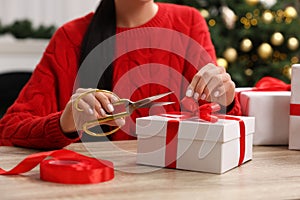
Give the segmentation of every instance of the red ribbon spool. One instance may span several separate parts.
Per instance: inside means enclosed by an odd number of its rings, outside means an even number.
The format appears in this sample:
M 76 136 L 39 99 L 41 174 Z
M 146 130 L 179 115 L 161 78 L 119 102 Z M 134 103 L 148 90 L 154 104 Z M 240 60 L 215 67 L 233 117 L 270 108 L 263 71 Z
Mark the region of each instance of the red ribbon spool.
M 16 175 L 30 171 L 32 169 L 40 163 L 40 178 L 45 181 L 67 184 L 85 184 L 98 183 L 108 181 L 114 178 L 114 170 L 113 163 L 109 161 L 105 160 L 100 160 L 82 155 L 72 151 L 63 149 L 63 150 L 52 151 L 48 152 L 43 152 L 30 155 L 22 161 L 15 167 L 12 170 L 6 171 L 0 168 L 0 175 Z M 52 159 L 45 159 L 51 155 Z

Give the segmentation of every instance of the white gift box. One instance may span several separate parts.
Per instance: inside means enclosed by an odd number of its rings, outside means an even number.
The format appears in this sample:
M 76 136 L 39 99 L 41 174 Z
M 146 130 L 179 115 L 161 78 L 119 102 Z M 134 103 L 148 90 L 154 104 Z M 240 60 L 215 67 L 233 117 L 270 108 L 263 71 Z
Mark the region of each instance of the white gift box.
M 289 136 L 289 149 L 299 150 L 300 148 L 300 64 L 294 64 L 292 67 L 291 89 L 292 95 L 291 93 L 290 110 L 290 117 Z
M 205 122 L 198 119 L 191 119 L 185 120 L 171 119 L 175 116 L 161 117 L 163 116 L 150 116 L 148 117 L 138 118 L 136 123 L 138 143 L 137 154 L 137 163 L 139 164 L 163 167 L 167 167 L 188 170 L 221 174 L 243 163 L 252 159 L 252 155 L 253 137 L 255 121 L 254 117 L 238 117 L 244 121 L 245 127 L 245 136 L 240 138 L 240 126 L 238 121 L 234 120 L 219 119 L 216 123 Z M 172 136 L 172 132 L 175 132 L 175 136 Z M 171 136 L 171 142 L 169 142 Z
M 240 102 L 243 116 L 251 116 L 255 117 L 255 134 L 253 140 L 253 145 L 288 145 L 289 139 L 289 115 L 291 92 L 289 91 L 271 92 L 253 91 L 249 91 L 249 89 L 243 90 L 239 89 L 240 93 Z

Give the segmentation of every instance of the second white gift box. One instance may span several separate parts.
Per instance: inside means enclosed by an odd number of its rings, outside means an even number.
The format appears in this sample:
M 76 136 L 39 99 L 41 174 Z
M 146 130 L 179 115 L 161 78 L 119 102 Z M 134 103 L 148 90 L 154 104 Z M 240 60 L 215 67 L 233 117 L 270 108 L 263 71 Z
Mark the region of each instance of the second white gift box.
M 255 133 L 253 141 L 253 145 L 287 145 L 289 141 L 289 116 L 290 104 L 291 92 L 287 91 L 277 92 L 272 92 L 250 91 L 247 89 L 244 91 L 240 90 L 240 102 L 242 109 L 242 114 L 245 116 L 251 116 L 255 117 L 256 122 L 255 123 Z
M 295 64 L 292 66 L 292 70 L 291 89 L 292 93 L 290 105 L 290 118 L 289 137 L 289 149 L 298 150 L 300 150 L 300 64 Z
M 166 117 L 162 116 L 153 116 L 138 118 L 136 123 L 137 127 L 138 146 L 137 153 L 137 163 L 147 165 L 181 169 L 221 174 L 246 162 L 252 159 L 252 142 L 255 125 L 255 121 L 254 117 L 239 117 L 241 122 L 236 120 L 220 119 L 215 123 L 205 122 L 195 119 L 179 120 L 180 115 L 166 115 Z M 244 124 L 244 137 L 240 132 Z

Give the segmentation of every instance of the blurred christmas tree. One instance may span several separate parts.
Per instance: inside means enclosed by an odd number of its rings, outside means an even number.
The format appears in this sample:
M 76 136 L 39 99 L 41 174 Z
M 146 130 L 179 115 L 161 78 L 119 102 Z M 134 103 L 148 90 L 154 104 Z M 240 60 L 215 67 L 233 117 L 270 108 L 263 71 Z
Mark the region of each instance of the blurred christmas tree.
M 217 52 L 218 60 L 218 64 L 227 68 L 227 70 L 231 75 L 237 86 L 252 86 L 261 78 L 265 76 L 270 76 L 281 79 L 286 82 L 290 82 L 290 69 L 292 64 L 299 62 L 300 56 L 299 40 L 300 38 L 300 17 L 298 14 L 300 8 L 298 0 L 288 0 L 284 1 L 274 0 L 246 0 L 242 1 L 230 0 L 157 0 L 157 2 L 166 2 L 192 6 L 198 9 L 205 18 L 210 28 L 211 36 Z

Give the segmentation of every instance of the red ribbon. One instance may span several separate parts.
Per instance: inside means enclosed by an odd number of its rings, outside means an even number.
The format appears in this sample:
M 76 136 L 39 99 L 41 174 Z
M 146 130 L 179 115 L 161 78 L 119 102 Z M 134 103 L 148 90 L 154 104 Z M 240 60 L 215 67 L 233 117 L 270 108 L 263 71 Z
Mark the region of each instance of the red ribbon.
M 291 85 L 284 82 L 276 78 L 270 77 L 264 77 L 258 81 L 255 85 L 255 87 L 251 90 L 254 91 L 290 91 L 291 89 Z
M 169 168 L 176 168 L 177 154 L 178 136 L 179 120 L 169 120 L 167 124 L 166 144 L 165 161 L 165 166 Z
M 249 89 L 250 90 L 245 90 L 238 92 L 237 93 L 238 98 L 240 101 L 240 94 L 243 92 L 247 92 L 251 91 L 256 92 L 254 91 L 260 92 L 258 91 L 265 92 L 282 91 L 291 91 L 291 84 L 288 84 L 276 78 L 270 77 L 264 77 L 258 81 L 253 88 Z
M 244 160 L 245 155 L 245 151 L 246 141 L 245 143 L 246 138 L 245 125 L 244 121 L 241 119 L 236 117 L 225 115 L 218 115 L 218 118 L 222 119 L 231 120 L 235 120 L 239 122 L 240 136 L 240 155 L 239 159 L 238 166 L 242 165 L 242 164 Z
M 70 184 L 85 184 L 105 182 L 114 178 L 114 170 L 113 163 L 109 161 L 103 160 L 98 160 L 94 158 L 88 157 L 69 150 L 64 149 L 54 151 L 44 152 L 33 154 L 27 157 L 11 170 L 7 171 L 0 168 L 0 175 L 16 175 L 24 173 L 29 171 L 35 167 L 40 163 L 40 177 L 42 180 L 59 183 Z M 52 159 L 44 160 L 51 155 Z
M 192 116 L 198 116 L 198 118 L 204 120 L 204 121 L 208 121 L 214 123 L 218 121 L 218 117 L 215 116 L 214 113 L 218 112 L 221 108 L 219 104 L 215 103 L 207 103 L 200 106 L 198 104 L 193 98 L 188 97 L 184 97 L 181 102 L 181 104 L 186 111 L 187 109 L 187 112 L 191 113 Z
M 291 91 L 291 84 L 288 84 L 276 78 L 270 77 L 267 76 L 262 78 L 256 83 L 254 87 L 248 90 L 244 90 L 239 92 L 237 92 L 237 96 L 240 103 L 241 102 L 241 98 L 240 96 L 242 92 L 266 92 L 285 91 Z M 249 99 L 247 99 L 245 107 L 246 108 L 246 112 L 245 115 L 248 115 L 249 110 L 248 105 L 249 107 Z
M 234 120 L 239 121 L 240 135 L 240 155 L 238 165 L 239 167 L 243 163 L 245 155 L 245 143 L 246 137 L 245 128 L 245 124 L 243 120 L 237 117 L 230 116 L 226 115 L 218 115 L 214 113 L 220 110 L 220 105 L 215 103 L 210 103 L 199 106 L 197 104 L 192 98 L 186 97 L 180 102 L 184 108 L 190 112 L 174 112 L 169 114 L 175 114 L 181 117 L 172 117 L 172 115 L 168 116 L 169 115 L 163 115 L 174 119 L 169 120 L 167 124 L 166 143 L 165 166 L 169 168 L 176 168 L 177 155 L 178 135 L 179 121 L 187 119 L 197 115 L 200 119 L 214 123 L 219 119 Z
M 300 116 L 300 104 L 290 104 L 290 115 L 293 116 Z

